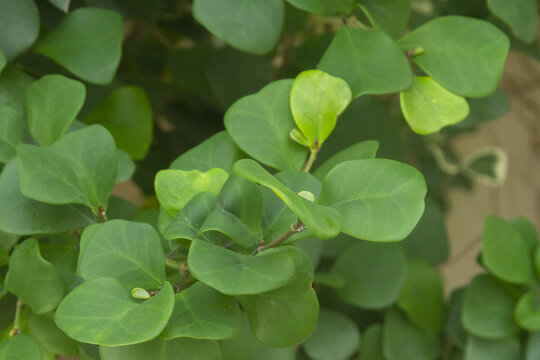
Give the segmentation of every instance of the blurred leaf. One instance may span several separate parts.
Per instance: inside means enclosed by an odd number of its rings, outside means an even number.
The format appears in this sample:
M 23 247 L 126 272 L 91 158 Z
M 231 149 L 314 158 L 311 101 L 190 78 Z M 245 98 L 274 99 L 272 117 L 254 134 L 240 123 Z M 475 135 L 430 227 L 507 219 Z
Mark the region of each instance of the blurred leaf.
M 28 326 L 30 335 L 39 343 L 41 347 L 51 353 L 69 356 L 78 356 L 78 351 L 76 342 L 68 337 L 57 327 L 52 319 L 45 315 L 36 315 L 32 314 L 30 317 Z
M 529 291 L 522 295 L 517 304 L 515 310 L 515 318 L 520 327 L 532 332 L 536 331 L 540 331 L 540 297 L 536 293 Z
M 22 52 L 31 46 L 38 37 L 40 24 L 39 15 L 38 10 L 33 0 L 0 0 L 0 49 L 4 54 L 8 61 L 12 60 Z
M 287 0 L 287 2 L 298 8 L 303 10 L 309 12 L 324 16 L 330 16 L 341 15 L 349 13 L 352 9 L 356 0 L 336 0 L 332 1 L 322 0 Z
M 447 310 L 445 329 L 445 334 L 452 342 L 455 345 L 461 349 L 465 348 L 465 346 L 467 335 L 462 323 L 462 311 L 466 288 L 462 287 L 454 290 L 451 294 Z
M 374 324 L 370 326 L 363 332 L 360 350 L 361 360 L 385 360 L 383 352 L 383 326 L 380 324 Z
M 399 38 L 404 32 L 408 24 L 411 8 L 411 0 L 361 0 L 358 5 L 366 14 L 370 21 L 376 28 L 386 32 L 388 34 L 395 39 Z
M 32 337 L 24 334 L 20 334 L 6 340 L 0 341 L 0 360 L 13 360 L 17 359 L 26 360 L 42 360 L 42 355 L 40 349 L 38 345 Z
M 535 332 L 530 334 L 529 335 L 529 336 L 526 347 L 526 352 L 525 356 L 526 360 L 533 360 L 537 359 L 540 355 L 540 332 Z
M 171 51 L 169 59 L 169 66 L 172 80 L 179 89 L 189 94 L 194 94 L 204 99 L 211 100 L 213 95 L 206 74 L 206 64 L 211 56 L 215 51 L 211 43 L 199 43 L 190 48 L 175 49 Z
M 510 28 L 515 37 L 527 43 L 532 43 L 536 37 L 538 21 L 537 20 L 537 5 L 535 0 L 516 0 L 512 1 L 496 0 L 487 0 L 487 6 L 492 13 L 506 23 Z
M 476 126 L 488 121 L 494 120 L 500 117 L 509 111 L 510 106 L 509 101 L 502 91 L 499 88 L 491 95 L 487 97 L 479 99 L 468 99 L 470 111 L 468 116 L 462 121 L 451 126 L 451 129 L 468 129 Z
M 475 151 L 463 160 L 463 173 L 476 180 L 486 185 L 497 187 L 503 184 L 506 179 L 508 168 L 508 156 L 505 151 L 501 148 L 493 146 L 489 146 Z
M 0 161 L 6 163 L 17 155 L 16 154 L 18 145 L 22 143 L 24 139 L 24 134 L 23 121 L 21 116 L 13 107 L 6 105 L 0 105 Z
M 469 336 L 465 352 L 464 360 L 519 360 L 523 359 L 522 356 L 521 346 L 518 338 L 512 337 L 494 340 L 484 339 L 473 336 Z

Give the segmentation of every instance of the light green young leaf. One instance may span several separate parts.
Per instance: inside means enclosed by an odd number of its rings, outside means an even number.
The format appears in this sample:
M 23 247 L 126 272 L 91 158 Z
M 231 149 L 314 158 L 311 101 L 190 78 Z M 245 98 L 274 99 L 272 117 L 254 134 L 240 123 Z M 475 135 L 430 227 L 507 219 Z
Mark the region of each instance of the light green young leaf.
M 522 41 L 531 44 L 536 37 L 538 23 L 536 14 L 537 12 L 537 8 L 536 1 L 532 0 L 515 0 L 511 1 L 497 0 L 487 0 L 487 6 L 492 13 L 506 23 L 510 28 L 515 36 Z
M 388 34 L 395 39 L 399 38 L 404 32 L 408 24 L 411 8 L 411 0 L 360 0 L 358 6 L 364 11 L 371 22 L 376 28 L 386 32 Z
M 107 209 L 108 200 L 116 179 L 117 164 L 115 143 L 109 132 L 99 125 L 93 125 L 70 133 L 49 147 L 39 147 L 31 145 L 21 145 L 18 151 L 19 179 L 21 192 L 26 196 L 39 201 L 55 204 L 66 204 L 75 203 L 89 206 L 96 213 L 102 204 Z
M 314 360 L 344 360 L 349 359 L 357 350 L 360 344 L 360 333 L 355 323 L 347 316 L 337 311 L 328 309 L 321 309 L 316 327 L 308 339 L 304 342 L 303 347 L 306 353 Z
M 534 278 L 533 266 L 529 249 L 518 230 L 511 224 L 496 216 L 491 215 L 487 217 L 482 238 L 482 260 L 488 270 L 497 277 L 504 281 L 516 284 L 527 284 L 532 282 Z
M 540 300 L 539 295 L 535 293 L 530 291 L 522 295 L 517 304 L 515 310 L 515 318 L 520 327 L 527 330 L 532 332 L 536 331 L 540 331 L 540 305 L 539 307 Z
M 160 336 L 161 338 L 168 339 L 183 337 L 188 337 L 198 339 L 202 339 L 219 340 L 232 338 L 239 335 L 243 328 L 243 316 L 241 311 L 234 298 L 226 295 L 224 295 L 201 282 L 197 282 L 186 289 L 175 295 L 175 306 L 170 321 Z
M 307 157 L 308 150 L 289 138 L 289 133 L 295 126 L 290 107 L 290 96 L 293 80 L 281 80 L 270 84 L 257 93 L 238 100 L 225 114 L 224 123 L 229 134 L 235 143 L 244 151 L 256 160 L 280 170 L 300 170 Z
M 220 168 L 213 168 L 206 172 L 202 172 L 198 170 L 186 171 L 169 169 L 158 172 L 155 179 L 155 187 L 156 195 L 162 207 L 166 210 L 168 214 L 174 217 L 194 196 L 202 192 L 208 192 L 218 194 L 222 187 L 225 183 L 229 175 L 226 171 Z
M 245 157 L 243 153 L 235 144 L 229 135 L 225 130 L 214 135 L 195 147 L 182 154 L 171 163 L 170 169 L 185 170 L 197 170 L 204 172 L 214 168 L 221 168 L 230 173 L 235 162 Z
M 38 243 L 36 239 L 31 238 L 26 240 L 17 246 L 11 255 L 7 275 L 6 273 L 5 284 L 6 289 L 18 297 L 19 300 L 30 307 L 35 314 L 40 314 L 48 312 L 56 308 L 66 291 L 64 281 L 56 269 L 41 256 Z
M 204 26 L 212 33 L 237 49 L 254 54 L 266 54 L 274 48 L 280 36 L 284 19 L 284 4 L 282 0 L 195 0 L 193 6 L 193 14 L 196 20 Z
M 355 98 L 365 94 L 382 94 L 393 93 L 406 90 L 412 86 L 413 78 L 410 67 L 404 54 L 390 37 L 381 31 L 372 31 L 355 29 L 343 26 L 338 32 L 319 63 L 318 68 L 334 76 L 344 79 L 348 83 Z
M 165 327 L 172 313 L 174 304 L 174 293 L 170 284 L 166 281 L 158 293 L 150 299 L 144 301 L 135 299 L 131 296 L 131 291 L 115 279 L 105 277 L 101 277 L 83 283 L 70 292 L 61 302 L 55 314 L 55 321 L 57 326 L 70 337 L 81 342 L 106 346 L 118 346 L 135 344 L 150 340 L 158 336 Z
M 471 334 L 488 339 L 500 339 L 509 336 L 517 331 L 518 327 L 514 319 L 514 310 L 516 302 L 514 295 L 507 290 L 504 285 L 488 275 L 484 274 L 475 277 L 467 288 L 463 305 L 462 314 L 462 322 L 465 329 Z
M 315 177 L 322 181 L 331 170 L 344 161 L 352 160 L 371 159 L 375 158 L 377 150 L 379 146 L 379 142 L 375 140 L 370 140 L 366 141 L 363 141 L 348 147 L 346 149 L 342 150 L 335 154 L 314 170 Z
M 413 60 L 427 75 L 431 77 L 443 87 L 455 94 L 467 97 L 477 98 L 487 96 L 495 91 L 501 77 L 509 47 L 509 41 L 505 34 L 494 26 L 485 21 L 468 17 L 456 16 L 445 16 L 436 18 L 418 28 L 407 35 L 398 42 L 399 46 L 404 50 L 412 50 L 420 47 L 424 50 L 421 54 L 414 56 Z
M 328 16 L 343 15 L 349 13 L 352 9 L 356 0 L 335 0 L 331 1 L 323 0 L 287 0 L 287 2 L 296 7 L 302 10 L 324 16 Z
M 430 360 L 438 358 L 442 351 L 442 345 L 439 338 L 435 335 L 420 329 L 411 324 L 403 314 L 398 309 L 392 309 L 386 313 L 384 322 L 383 335 L 383 350 L 386 359 L 391 360 L 413 359 L 418 360 Z
M 34 51 L 50 58 L 80 78 L 95 84 L 108 84 L 113 78 L 121 58 L 121 44 L 123 36 L 123 24 L 120 15 L 110 10 L 86 7 L 77 9 L 69 13 L 58 26 L 35 46 Z
M 84 122 L 88 124 L 101 124 L 109 131 L 115 140 L 118 149 L 122 150 L 129 154 L 132 158 L 138 160 L 143 159 L 146 155 L 153 138 L 153 128 L 154 124 L 152 110 L 146 94 L 142 88 L 133 86 L 126 86 L 118 89 L 109 94 L 92 112 L 85 117 Z
M 12 60 L 18 55 L 31 46 L 38 37 L 40 24 L 38 8 L 33 0 L 20 0 L 16 1 L 8 0 L 0 0 L 0 49 L 4 54 L 8 61 Z
M 57 233 L 84 227 L 89 225 L 95 222 L 95 218 L 89 209 L 80 205 L 55 205 L 39 202 L 26 197 L 19 191 L 19 179 L 17 161 L 12 159 L 4 168 L 0 176 L 0 203 L 4 204 L 0 209 L 0 229 L 9 233 L 23 235 L 44 234 Z
M 521 346 L 519 339 L 514 336 L 502 339 L 493 340 L 480 338 L 475 336 L 469 336 L 465 350 L 464 360 L 523 360 Z
M 128 290 L 139 287 L 149 290 L 159 288 L 165 280 L 165 268 L 164 255 L 159 237 L 155 229 L 151 225 L 121 220 L 111 220 L 101 224 L 96 224 L 86 228 L 81 237 L 77 273 L 86 280 L 90 280 L 101 277 L 109 277 L 117 280 Z
M 39 344 L 41 348 L 51 353 L 69 356 L 78 356 L 78 351 L 76 342 L 65 335 L 55 324 L 52 318 L 46 315 L 38 315 L 32 314 L 28 321 L 28 327 L 29 333 Z
M 253 334 L 265 345 L 273 347 L 287 347 L 300 343 L 306 339 L 316 326 L 319 308 L 317 297 L 311 286 L 313 278 L 313 269 L 308 257 L 299 247 L 287 247 L 266 250 L 261 253 L 274 253 L 285 250 L 294 254 L 294 261 L 295 273 L 291 283 L 281 288 L 271 291 L 253 295 L 239 296 L 238 299 L 247 313 Z M 267 276 L 275 276 L 273 271 L 268 268 L 265 272 Z
M 283 184 L 254 161 L 249 159 L 245 159 L 237 162 L 234 166 L 233 173 L 237 175 L 270 188 L 302 221 L 309 230 L 316 236 L 323 239 L 329 239 L 338 235 L 340 231 L 342 220 L 340 215 L 334 208 L 318 205 L 308 200 L 301 197 Z
M 26 119 L 30 133 L 42 147 L 50 145 L 62 137 L 74 120 L 82 107 L 86 96 L 86 90 L 84 86 L 81 82 L 59 75 L 52 74 L 44 76 L 30 85 L 26 90 L 24 96 L 24 108 Z
M 299 74 L 293 84 L 290 96 L 291 111 L 296 124 L 300 130 L 307 139 L 311 148 L 318 149 L 334 129 L 339 115 L 346 109 L 350 102 L 352 97 L 350 89 L 346 82 L 339 78 L 334 77 L 320 70 L 308 70 Z
M 291 282 L 295 273 L 295 269 L 293 255 L 291 249 L 280 249 L 276 251 L 266 251 L 256 255 L 244 255 L 201 240 L 191 242 L 187 264 L 192 275 L 197 279 L 222 293 L 230 295 L 255 294 L 276 289 L 284 286 Z
M 0 360 L 19 360 L 17 359 L 26 360 L 42 360 L 42 354 L 39 346 L 32 337 L 27 335 L 21 334 L 13 337 L 2 341 L 0 341 Z
M 362 308 L 373 309 L 378 309 L 386 307 L 396 301 L 407 276 L 407 261 L 401 244 L 382 244 L 362 241 L 356 243 L 341 254 L 333 266 L 332 271 L 342 276 L 345 281 L 344 287 L 336 291 L 338 296 L 346 302 Z
M 426 192 L 426 185 L 422 175 L 413 167 L 396 161 L 384 159 L 369 159 L 367 160 L 353 160 L 344 162 L 334 168 L 326 177 L 324 181 L 319 203 L 336 208 L 343 216 L 342 232 L 359 239 L 374 241 L 400 241 L 407 237 L 420 219 L 424 210 L 424 199 Z
M 17 148 L 18 145 L 23 142 L 24 138 L 23 121 L 21 116 L 17 110 L 8 105 L 0 105 L 0 162 L 7 162 L 16 156 Z
M 446 126 L 458 123 L 466 118 L 469 113 L 469 107 L 467 102 L 463 97 L 453 94 L 441 86 L 430 77 L 415 77 L 414 84 L 410 90 L 400 93 L 400 102 L 403 115 L 409 125 L 414 132 L 422 135 L 426 135 L 437 132 L 442 128 Z
M 101 360 L 145 360 L 149 359 L 156 360 L 168 360 L 172 359 L 179 360 L 212 360 L 221 359 L 219 343 L 216 341 L 188 339 L 190 338 L 183 338 L 168 340 L 158 338 L 151 341 L 130 346 L 110 347 L 101 346 L 99 352 Z
M 441 331 L 443 327 L 445 319 L 445 307 L 442 283 L 440 276 L 434 268 L 422 262 L 417 261 L 413 261 L 409 263 L 407 274 L 407 278 L 397 300 L 397 304 L 405 313 L 410 321 L 417 326 L 432 333 L 437 333 Z

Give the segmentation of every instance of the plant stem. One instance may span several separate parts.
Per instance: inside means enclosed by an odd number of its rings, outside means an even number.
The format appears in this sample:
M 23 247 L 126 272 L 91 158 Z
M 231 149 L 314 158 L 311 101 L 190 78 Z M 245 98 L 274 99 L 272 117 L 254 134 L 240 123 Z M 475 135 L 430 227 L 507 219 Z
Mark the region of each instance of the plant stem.
M 261 251 L 267 250 L 267 249 L 278 246 L 279 245 L 285 241 L 290 237 L 295 234 L 304 230 L 305 226 L 304 225 L 300 219 L 298 219 L 293 225 L 277 238 L 267 245 L 263 247 L 262 247 Z
M 310 155 L 307 161 L 302 168 L 302 171 L 307 172 L 309 172 L 310 171 L 312 166 L 316 159 L 318 151 L 318 149 L 311 149 L 310 151 Z
M 17 299 L 16 305 L 16 309 L 13 327 L 9 334 L 10 338 L 20 333 L 20 324 L 21 312 L 23 305 L 22 301 L 18 300 Z

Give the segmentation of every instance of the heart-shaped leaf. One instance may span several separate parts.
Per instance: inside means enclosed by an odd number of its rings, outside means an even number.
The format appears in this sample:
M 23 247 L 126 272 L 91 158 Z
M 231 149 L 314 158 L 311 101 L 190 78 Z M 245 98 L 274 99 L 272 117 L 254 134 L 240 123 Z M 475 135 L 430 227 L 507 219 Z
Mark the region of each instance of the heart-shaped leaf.
M 26 196 L 39 201 L 55 204 L 66 204 L 75 203 L 89 206 L 96 214 L 102 205 L 107 208 L 108 200 L 116 179 L 117 164 L 115 143 L 108 131 L 99 125 L 94 125 L 70 133 L 49 147 L 39 147 L 31 145 L 21 145 L 18 150 L 19 180 L 21 192 Z
M 81 342 L 106 346 L 119 346 L 139 343 L 150 340 L 158 336 L 165 327 L 172 313 L 174 304 L 174 293 L 171 285 L 166 281 L 158 293 L 150 299 L 142 301 L 132 297 L 131 291 L 126 289 L 124 285 L 112 278 L 102 277 L 85 282 L 74 289 L 62 300 L 55 314 L 55 321 L 58 327 L 71 338 Z
M 421 53 L 413 57 L 413 61 L 428 75 L 445 88 L 458 95 L 475 98 L 487 96 L 495 91 L 501 77 L 509 47 L 509 41 L 504 33 L 488 22 L 477 19 L 459 16 L 447 16 L 434 19 L 413 31 L 399 41 L 399 46 L 404 50 L 422 49 Z
M 333 169 L 326 177 L 324 181 L 319 203 L 323 205 L 331 206 L 339 210 L 343 217 L 342 232 L 349 235 L 360 239 L 374 241 L 399 241 L 404 239 L 412 230 L 419 220 L 424 210 L 424 199 L 426 192 L 426 185 L 422 175 L 413 167 L 396 161 L 383 159 L 345 161 Z
M 180 170 L 163 170 L 157 173 L 155 180 L 155 187 L 156 195 L 161 205 L 171 216 L 175 216 L 196 194 L 203 192 L 211 192 L 217 195 L 229 176 L 226 171 L 220 168 L 213 168 L 204 173 L 197 170 L 188 171 Z
M 466 118 L 469 113 L 469 107 L 467 102 L 463 97 L 453 94 L 441 86 L 430 77 L 415 77 L 414 84 L 410 90 L 400 93 L 400 102 L 402 111 L 405 119 L 413 131 L 421 135 L 425 135 L 437 132 L 442 128 L 446 126 L 458 123 Z
M 265 54 L 274 48 L 280 36 L 284 19 L 284 4 L 282 0 L 195 0 L 193 6 L 193 16 L 212 33 L 234 47 L 243 51 L 255 54 Z
M 245 159 L 237 162 L 234 166 L 233 173 L 237 175 L 270 188 L 278 197 L 282 199 L 285 203 L 302 221 L 311 232 L 316 236 L 323 239 L 327 239 L 335 237 L 340 231 L 342 219 L 338 212 L 334 209 L 330 207 L 318 205 L 298 195 L 284 185 L 264 169 L 255 161 L 249 159 Z
M 255 294 L 275 289 L 284 286 L 292 281 L 295 271 L 293 255 L 291 249 L 281 249 L 277 251 L 266 251 L 256 255 L 244 255 L 201 240 L 192 241 L 188 256 L 188 266 L 191 273 L 194 277 L 222 293 L 231 295 L 250 294 Z
M 116 279 L 128 290 L 138 287 L 146 289 L 155 289 L 160 287 L 165 280 L 165 268 L 164 255 L 159 237 L 155 229 L 151 225 L 121 220 L 112 220 L 101 224 L 97 224 L 86 228 L 81 236 L 78 266 L 78 274 L 86 280 L 102 277 L 110 277 Z
M 290 107 L 290 96 L 293 80 L 281 80 L 269 84 L 256 94 L 244 97 L 236 102 L 225 114 L 224 123 L 229 134 L 235 143 L 244 151 L 256 160 L 280 170 L 299 170 L 302 166 L 306 159 L 308 150 L 289 138 L 289 133 L 295 126 Z M 260 134 L 265 134 L 261 138 Z
M 350 102 L 352 96 L 349 87 L 345 81 L 327 74 L 319 70 L 307 70 L 298 75 L 292 86 L 290 97 L 291 111 L 296 124 L 309 143 L 311 148 L 318 149 L 334 129 L 337 121 L 337 117 L 346 109 Z
M 118 66 L 121 55 L 121 44 L 123 36 L 123 26 L 122 19 L 118 13 L 110 10 L 86 7 L 77 9 L 69 13 L 57 27 L 35 46 L 34 51 L 50 58 L 84 80 L 98 84 L 105 84 L 111 82 Z
M 17 148 L 19 144 L 23 142 L 24 138 L 24 129 L 21 115 L 15 109 L 8 105 L 0 105 L 0 162 L 7 162 L 16 156 Z
M 382 94 L 399 92 L 410 88 L 413 82 L 413 78 L 411 70 L 404 54 L 390 37 L 381 31 L 360 30 L 343 26 L 339 31 L 324 54 L 318 66 L 322 70 L 345 80 L 350 86 L 353 97 L 358 97 L 364 94 Z
M 6 289 L 17 296 L 19 300 L 30 307 L 35 314 L 40 314 L 48 312 L 55 309 L 65 294 L 66 290 L 64 282 L 58 271 L 48 262 L 41 256 L 37 240 L 32 238 L 26 240 L 15 248 L 10 257 L 8 271 L 6 275 L 5 284 Z
M 243 326 L 243 318 L 242 313 L 234 298 L 220 293 L 201 282 L 197 282 L 175 296 L 175 303 L 173 312 L 168 324 L 160 336 L 165 339 L 169 339 L 183 337 L 188 337 L 198 339 L 204 339 L 219 340 L 233 338 L 241 333 Z
M 26 119 L 30 133 L 38 143 L 43 146 L 50 145 L 61 138 L 75 119 L 83 104 L 86 96 L 86 91 L 83 84 L 75 80 L 70 79 L 60 75 L 46 75 L 31 84 L 26 90 L 24 96 L 24 108 Z

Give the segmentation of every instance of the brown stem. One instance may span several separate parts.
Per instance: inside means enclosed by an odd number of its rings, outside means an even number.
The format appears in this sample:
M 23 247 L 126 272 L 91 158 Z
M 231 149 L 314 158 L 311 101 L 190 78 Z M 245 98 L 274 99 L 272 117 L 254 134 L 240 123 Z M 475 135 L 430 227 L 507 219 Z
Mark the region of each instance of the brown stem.
M 277 238 L 267 245 L 263 247 L 262 247 L 261 251 L 267 250 L 267 249 L 278 246 L 279 245 L 285 241 L 290 237 L 293 235 L 302 231 L 306 228 L 300 219 L 298 219 L 293 225 Z

